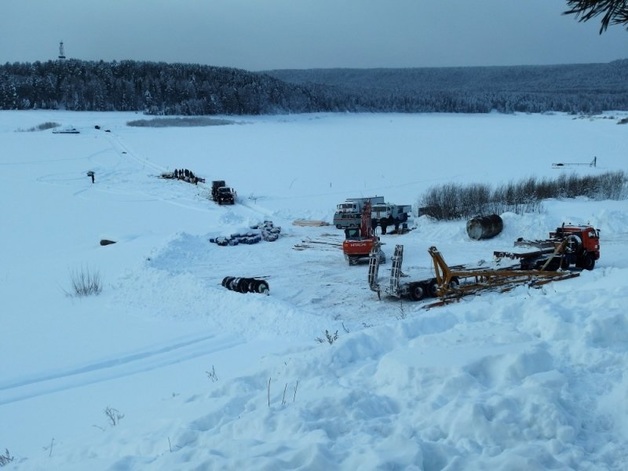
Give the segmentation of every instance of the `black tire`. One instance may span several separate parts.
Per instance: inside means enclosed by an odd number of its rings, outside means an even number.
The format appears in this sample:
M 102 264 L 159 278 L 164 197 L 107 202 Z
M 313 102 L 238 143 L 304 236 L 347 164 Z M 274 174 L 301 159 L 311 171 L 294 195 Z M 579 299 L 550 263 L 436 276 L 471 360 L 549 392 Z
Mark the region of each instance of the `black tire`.
M 256 292 L 262 294 L 268 294 L 269 290 L 269 286 L 267 282 L 264 280 L 257 280 Z
M 257 279 L 250 279 L 252 280 L 250 284 L 249 285 L 249 291 L 253 293 L 265 293 L 269 290 L 268 284 L 265 280 Z
M 246 293 L 248 292 L 249 282 L 250 282 L 250 278 L 241 278 L 238 283 L 236 289 L 237 287 L 236 291 L 242 293 Z
M 247 288 L 246 292 L 250 292 L 253 293 L 257 292 L 257 282 L 259 281 L 253 278 L 247 278 L 248 281 Z
M 430 297 L 437 297 L 438 295 L 438 287 L 439 287 L 436 279 L 433 279 L 428 282 L 428 286 L 427 293 Z
M 240 281 L 240 278 L 234 277 L 233 278 L 233 279 L 229 281 L 227 288 L 233 291 L 237 291 L 237 287 Z
M 224 278 L 223 278 L 222 282 L 222 286 L 226 288 L 228 288 L 231 282 L 233 281 L 234 277 L 228 276 Z
M 588 254 L 584 254 L 580 260 L 579 267 L 583 268 L 583 269 L 591 271 L 595 268 L 595 260 L 592 255 L 587 253 Z
M 427 291 L 425 286 L 421 283 L 412 283 L 409 287 L 410 294 L 410 298 L 414 301 L 418 301 L 422 300 L 425 296 Z
M 449 285 L 450 289 L 456 289 L 459 285 L 460 283 L 459 278 L 454 276 L 454 277 L 451 278 Z

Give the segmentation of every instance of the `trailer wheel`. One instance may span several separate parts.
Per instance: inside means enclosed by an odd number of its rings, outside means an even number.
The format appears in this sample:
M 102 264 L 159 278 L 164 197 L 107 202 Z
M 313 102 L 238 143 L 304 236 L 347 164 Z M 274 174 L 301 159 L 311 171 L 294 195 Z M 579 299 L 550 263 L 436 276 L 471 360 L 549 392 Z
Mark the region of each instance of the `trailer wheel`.
M 426 291 L 425 286 L 421 283 L 414 283 L 409 286 L 410 298 L 414 301 L 418 301 L 422 300 L 425 296 L 426 295 Z
M 431 297 L 437 297 L 438 295 L 438 284 L 436 279 L 434 278 L 429 281 L 428 286 L 428 295 Z

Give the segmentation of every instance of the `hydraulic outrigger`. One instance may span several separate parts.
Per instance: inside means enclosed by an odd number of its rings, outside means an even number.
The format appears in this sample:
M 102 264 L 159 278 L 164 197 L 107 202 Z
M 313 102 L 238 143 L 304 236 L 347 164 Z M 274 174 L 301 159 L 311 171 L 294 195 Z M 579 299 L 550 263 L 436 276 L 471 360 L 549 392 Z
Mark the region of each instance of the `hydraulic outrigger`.
M 579 276 L 579 272 L 567 271 L 551 271 L 546 269 L 547 263 L 541 269 L 525 270 L 518 266 L 492 269 L 488 268 L 468 268 L 463 265 L 449 267 L 445 261 L 439 250 L 433 246 L 429 248 L 428 252 L 432 259 L 435 277 L 418 281 L 402 282 L 403 245 L 397 245 L 392 260 L 391 274 L 388 285 L 383 290 L 386 295 L 399 298 L 408 297 L 413 300 L 418 301 L 426 297 L 440 298 L 426 307 L 443 305 L 471 294 L 477 294 L 483 291 L 492 291 L 505 292 L 521 285 L 526 285 L 537 288 L 549 282 L 573 278 Z M 381 299 L 381 289 L 378 279 L 379 262 L 377 255 L 372 255 L 369 259 L 369 266 L 368 279 L 370 289 L 376 292 Z M 556 248 L 556 252 L 565 249 L 562 245 Z M 380 250 L 375 245 L 372 250 Z

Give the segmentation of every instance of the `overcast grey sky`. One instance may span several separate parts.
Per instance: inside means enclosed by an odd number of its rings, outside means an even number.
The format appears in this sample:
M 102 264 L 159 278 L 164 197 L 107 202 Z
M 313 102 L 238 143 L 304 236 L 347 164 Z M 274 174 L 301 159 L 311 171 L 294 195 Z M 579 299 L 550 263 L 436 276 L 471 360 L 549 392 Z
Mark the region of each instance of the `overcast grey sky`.
M 560 14 L 568 7 L 565 0 L 178 0 L 3 0 L 0 19 L 0 63 L 44 61 L 57 58 L 60 40 L 64 42 L 66 57 L 87 60 L 138 60 L 195 63 L 255 70 L 296 68 L 438 67 L 445 66 L 527 65 L 605 62 L 628 57 L 628 33 L 624 27 L 614 26 L 599 36 L 599 19 L 580 24 L 574 17 Z

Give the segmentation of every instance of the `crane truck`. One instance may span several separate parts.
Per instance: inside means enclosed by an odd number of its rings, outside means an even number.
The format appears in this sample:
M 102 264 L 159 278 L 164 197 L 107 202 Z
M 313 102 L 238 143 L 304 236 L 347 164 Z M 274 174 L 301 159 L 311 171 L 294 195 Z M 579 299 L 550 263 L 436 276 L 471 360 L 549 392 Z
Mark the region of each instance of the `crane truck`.
M 518 251 L 494 251 L 494 257 L 499 260 L 503 258 L 519 260 L 522 270 L 537 269 L 556 270 L 561 269 L 566 270 L 573 266 L 580 269 L 593 270 L 596 262 L 600 257 L 600 245 L 599 230 L 589 225 L 563 225 L 549 233 L 549 238 L 542 240 L 528 240 L 520 238 L 515 241 L 514 245 L 522 249 Z

